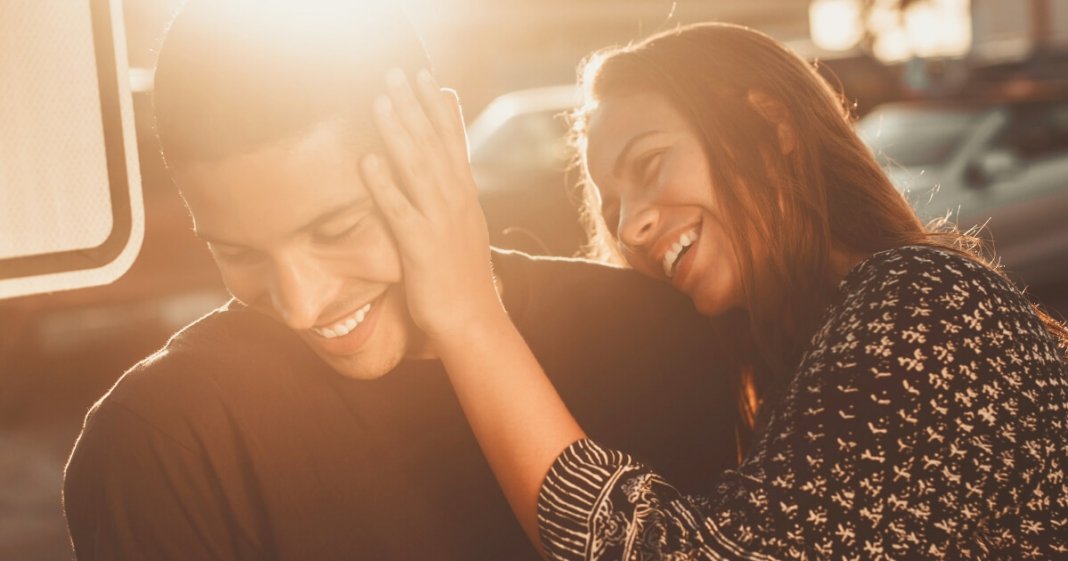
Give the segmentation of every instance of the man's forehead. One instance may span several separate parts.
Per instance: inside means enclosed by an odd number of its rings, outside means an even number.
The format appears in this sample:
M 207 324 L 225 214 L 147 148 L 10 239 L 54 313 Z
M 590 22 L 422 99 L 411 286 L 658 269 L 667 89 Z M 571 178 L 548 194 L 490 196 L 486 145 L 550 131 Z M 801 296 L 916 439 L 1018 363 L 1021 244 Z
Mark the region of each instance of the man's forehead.
M 327 154 L 356 163 L 366 154 L 382 151 L 383 146 L 375 124 L 371 119 L 363 116 L 364 111 L 353 110 L 333 115 L 293 135 L 265 145 L 265 147 L 276 147 L 279 151 L 316 156 Z
M 250 229 L 234 228 L 238 221 L 232 221 L 224 224 L 198 223 L 194 217 L 194 233 L 199 239 L 217 245 L 224 245 L 238 247 L 254 246 L 259 239 L 283 241 L 301 234 L 312 232 L 318 228 L 353 215 L 362 215 L 371 212 L 375 206 L 369 197 L 360 196 L 324 209 L 317 215 L 305 220 L 295 213 L 291 222 L 287 223 L 269 224 L 261 223 Z
M 276 238 L 345 210 L 372 210 L 373 201 L 360 176 L 358 162 L 362 154 L 344 137 L 342 128 L 332 124 L 320 127 L 298 138 L 274 144 L 248 153 L 214 162 L 192 164 L 176 177 L 193 217 L 198 236 L 217 240 L 242 241 L 250 244 Z

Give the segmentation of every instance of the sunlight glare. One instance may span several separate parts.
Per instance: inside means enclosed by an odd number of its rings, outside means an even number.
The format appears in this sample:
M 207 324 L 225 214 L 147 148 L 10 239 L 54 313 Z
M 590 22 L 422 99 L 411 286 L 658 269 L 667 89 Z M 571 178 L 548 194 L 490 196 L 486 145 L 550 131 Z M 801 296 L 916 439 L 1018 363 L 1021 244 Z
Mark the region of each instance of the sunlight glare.
M 912 5 L 905 13 L 905 27 L 914 55 L 922 57 L 949 56 L 960 56 L 966 53 L 971 43 L 971 30 L 969 6 L 968 0 L 937 0 Z
M 289 31 L 299 30 L 301 38 L 309 44 L 316 44 L 324 37 L 336 37 L 357 17 L 363 14 L 373 14 L 380 11 L 390 11 L 395 9 L 390 2 L 377 0 L 218 0 L 224 7 L 222 18 L 239 19 L 261 19 L 266 27 L 284 22 Z M 369 45 L 387 43 L 391 39 L 384 28 L 381 36 L 363 37 L 363 42 Z M 217 25 L 226 23 L 220 20 Z M 287 33 L 291 38 L 293 33 Z
M 901 26 L 887 27 L 879 33 L 876 38 L 873 45 L 873 50 L 876 57 L 880 60 L 886 62 L 899 62 L 909 59 L 912 55 L 912 51 L 908 42 L 908 37 Z
M 816 46 L 822 49 L 834 51 L 848 50 L 856 45 L 862 37 L 863 31 L 860 6 L 857 0 L 815 0 L 810 4 L 809 13 L 809 20 L 811 37 Z
M 915 57 L 957 57 L 966 54 L 971 45 L 972 39 L 970 0 L 923 0 L 911 4 L 900 14 L 889 0 L 877 0 L 870 13 L 867 24 L 875 37 L 873 48 L 875 56 L 885 62 L 898 62 Z

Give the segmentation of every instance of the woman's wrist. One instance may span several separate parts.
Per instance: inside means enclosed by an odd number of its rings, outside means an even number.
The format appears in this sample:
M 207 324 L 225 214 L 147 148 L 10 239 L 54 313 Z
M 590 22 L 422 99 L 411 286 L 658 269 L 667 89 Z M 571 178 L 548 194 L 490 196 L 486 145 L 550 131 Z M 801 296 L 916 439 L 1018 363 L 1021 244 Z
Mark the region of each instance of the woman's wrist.
M 480 347 L 492 346 L 515 331 L 515 327 L 500 301 L 488 302 L 480 306 L 462 322 L 458 322 L 453 328 L 427 334 L 429 341 L 437 352 L 443 355 L 451 352 L 469 352 Z

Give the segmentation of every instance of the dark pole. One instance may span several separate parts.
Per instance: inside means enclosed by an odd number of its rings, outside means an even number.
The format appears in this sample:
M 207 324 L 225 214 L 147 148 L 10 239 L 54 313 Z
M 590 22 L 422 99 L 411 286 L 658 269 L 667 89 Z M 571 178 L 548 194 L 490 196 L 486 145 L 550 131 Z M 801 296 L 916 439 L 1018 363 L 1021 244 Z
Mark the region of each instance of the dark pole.
M 1050 34 L 1050 11 L 1049 0 L 1031 0 L 1032 31 L 1033 49 L 1036 52 L 1042 52 L 1048 49 Z

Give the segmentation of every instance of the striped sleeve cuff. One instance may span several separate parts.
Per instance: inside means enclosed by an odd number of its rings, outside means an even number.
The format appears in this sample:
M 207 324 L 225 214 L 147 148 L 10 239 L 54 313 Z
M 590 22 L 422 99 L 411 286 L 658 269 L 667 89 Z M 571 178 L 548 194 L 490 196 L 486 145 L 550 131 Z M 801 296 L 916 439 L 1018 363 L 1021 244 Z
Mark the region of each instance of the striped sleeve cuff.
M 554 462 L 541 486 L 538 501 L 538 520 L 540 537 L 544 548 L 550 559 L 593 559 L 598 557 L 598 552 L 593 550 L 593 537 L 598 530 L 596 526 L 605 501 L 624 474 L 645 469 L 641 464 L 625 453 L 603 448 L 591 440 L 583 439 L 574 443 L 564 450 Z

